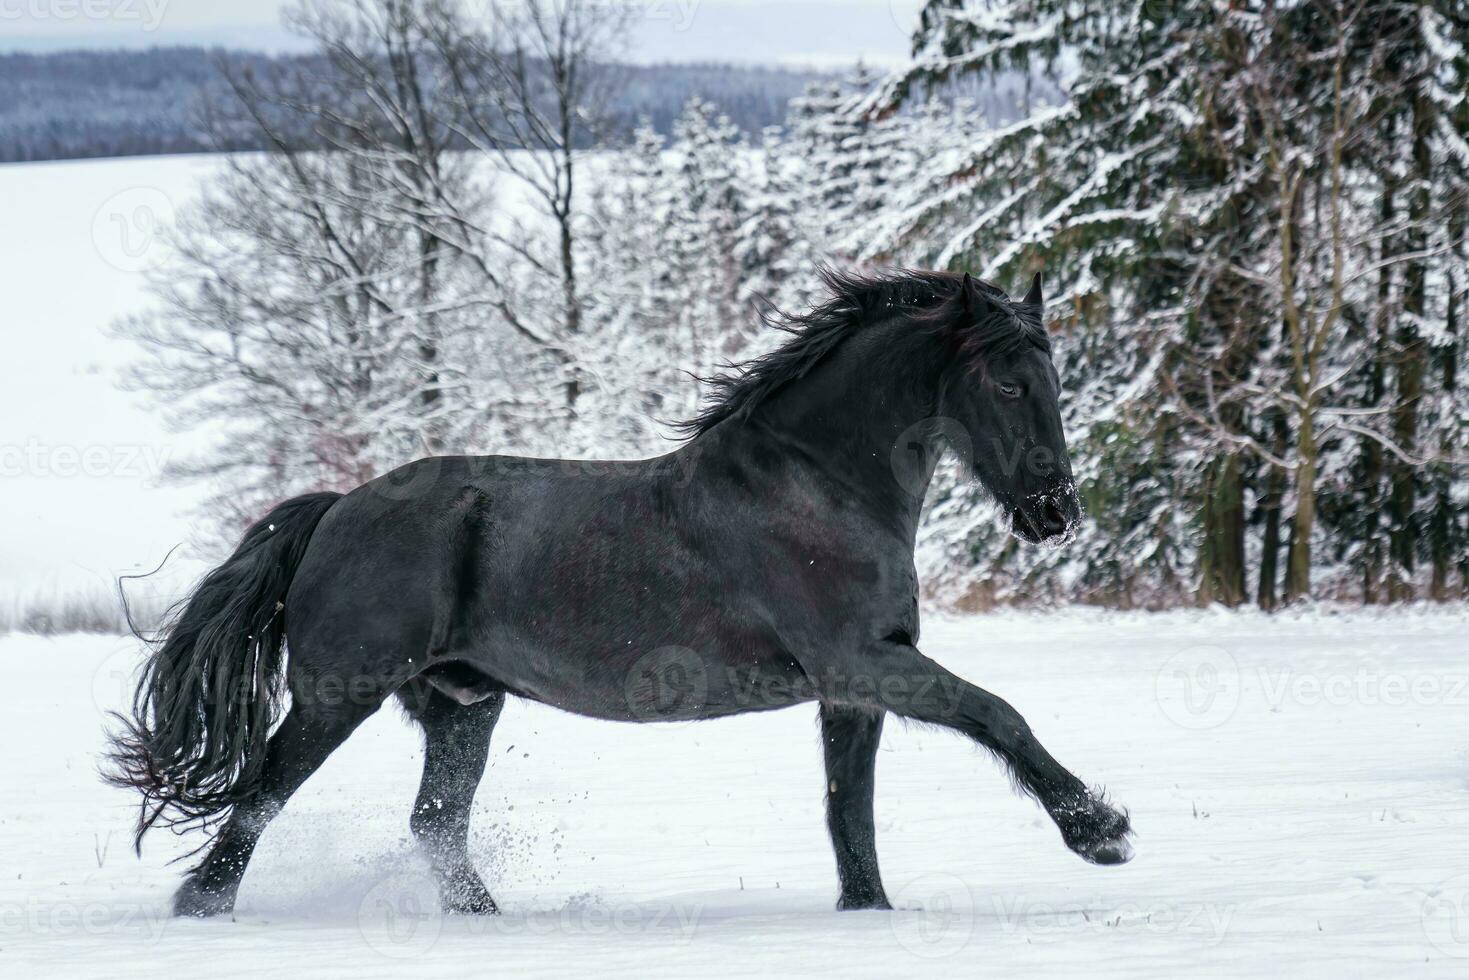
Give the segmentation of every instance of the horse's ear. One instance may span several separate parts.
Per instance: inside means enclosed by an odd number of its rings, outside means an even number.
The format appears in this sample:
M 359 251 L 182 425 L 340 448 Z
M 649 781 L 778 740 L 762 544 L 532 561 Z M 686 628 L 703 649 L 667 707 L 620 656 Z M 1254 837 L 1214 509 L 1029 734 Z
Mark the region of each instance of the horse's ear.
M 973 312 L 972 302 L 972 298 L 974 294 L 973 287 L 973 282 L 969 273 L 965 272 L 962 278 L 960 296 L 963 309 L 966 314 Z
M 1023 302 L 1027 304 L 1038 306 L 1043 306 L 1042 283 L 1042 274 L 1038 271 L 1034 276 L 1028 292 L 1024 298 Z

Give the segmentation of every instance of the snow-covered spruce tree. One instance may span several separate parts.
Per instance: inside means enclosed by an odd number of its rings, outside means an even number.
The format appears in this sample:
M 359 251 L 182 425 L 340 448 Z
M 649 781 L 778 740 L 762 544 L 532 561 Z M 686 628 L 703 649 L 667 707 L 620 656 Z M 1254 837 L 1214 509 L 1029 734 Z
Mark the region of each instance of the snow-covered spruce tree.
M 808 245 L 795 223 L 798 186 L 793 179 L 793 161 L 782 154 L 774 133 L 761 148 L 750 147 L 713 104 L 694 98 L 686 106 L 667 145 L 648 125 L 638 128 L 631 149 L 617 153 L 618 166 L 596 186 L 587 261 L 600 287 L 588 300 L 599 325 L 594 382 L 586 397 L 601 406 L 604 418 L 636 419 L 621 427 L 643 436 L 629 451 L 648 448 L 648 438 L 673 436 L 664 424 L 694 415 L 702 394 L 694 378 L 712 375 L 777 340 L 769 336 L 759 313 L 766 304 L 800 305 L 813 277 Z
M 1368 246 L 1371 291 L 1362 300 L 1357 335 L 1371 348 L 1362 369 L 1351 379 L 1362 422 L 1390 436 L 1398 451 L 1365 434 L 1357 440 L 1350 466 L 1323 492 L 1322 512 L 1351 581 L 1342 582 L 1369 602 L 1407 599 L 1424 595 L 1443 599 L 1463 590 L 1466 516 L 1464 471 L 1466 425 L 1459 379 L 1463 357 L 1459 336 L 1464 294 L 1466 166 L 1469 161 L 1469 115 L 1465 103 L 1465 49 L 1469 39 L 1469 4 L 1375 4 L 1362 14 L 1352 51 L 1372 97 L 1369 120 L 1351 151 L 1351 165 L 1364 172 L 1376 199 L 1362 205 L 1377 214 L 1377 228 L 1362 243 Z
M 864 112 L 880 115 L 961 78 L 1050 66 L 1066 77 L 1066 101 L 979 136 L 959 161 L 944 160 L 920 186 L 930 193 L 889 226 L 896 254 L 1017 282 L 1041 262 L 1062 296 L 1054 308 L 1062 373 L 1072 388 L 1069 406 L 1078 472 L 1093 518 L 1079 541 L 1055 557 L 1021 553 L 1012 564 L 1002 540 L 980 520 L 968 537 L 976 554 L 999 555 L 1003 567 L 980 570 L 986 592 L 1039 592 L 1038 570 L 1075 596 L 1093 595 L 1111 569 L 1127 568 L 1132 599 L 1177 597 L 1175 583 L 1191 583 L 1200 600 L 1238 602 L 1250 591 L 1245 566 L 1257 555 L 1261 605 L 1273 605 L 1282 564 L 1289 596 L 1308 594 L 1312 562 L 1322 561 L 1324 528 L 1314 519 L 1316 496 L 1334 485 L 1359 438 L 1384 448 L 1420 478 L 1428 473 L 1423 452 L 1404 452 L 1404 427 L 1378 424 L 1416 401 L 1411 390 L 1389 388 L 1390 407 L 1358 416 L 1348 382 L 1360 365 L 1403 342 L 1363 343 L 1352 331 L 1381 308 L 1401 338 L 1402 314 L 1360 288 L 1359 278 L 1332 270 L 1416 262 L 1407 227 L 1426 232 L 1419 214 L 1385 218 L 1363 154 L 1372 101 L 1358 102 L 1363 85 L 1389 99 L 1403 90 L 1371 52 L 1385 50 L 1379 3 L 1233 6 L 1021 1 L 987 3 L 932 2 L 924 9 L 915 64 L 864 101 Z M 978 506 L 955 506 L 929 529 L 947 543 Z M 1109 506 L 1103 482 L 1152 496 L 1143 507 Z M 1424 5 L 1405 5 L 1415 24 L 1437 23 Z M 1401 382 L 1414 359 L 1393 356 Z M 1347 86 L 1336 88 L 1328 65 L 1339 64 Z M 1439 55 L 1457 54 L 1437 32 Z M 1374 257 L 1363 253 L 1368 243 L 1386 243 Z M 1145 447 L 1116 459 L 1117 447 Z
M 799 170 L 799 208 L 803 236 L 811 242 L 819 255 L 831 255 L 846 212 L 853 204 L 843 189 L 851 165 L 842 148 L 857 129 L 856 117 L 841 110 L 850 95 L 835 79 L 809 83 L 802 95 L 792 99 L 788 105 L 786 146 Z
M 731 359 L 739 359 L 759 325 L 741 301 L 741 232 L 751 211 L 749 170 L 750 154 L 738 129 L 712 104 L 694 97 L 674 124 L 670 173 L 672 179 L 667 251 L 674 275 L 685 285 L 674 328 L 683 343 L 681 364 L 700 377 L 712 376 Z
M 887 189 L 898 186 L 917 148 L 902 144 L 906 129 L 897 121 L 871 118 L 847 110 L 852 100 L 870 90 L 877 78 L 861 63 L 847 78 L 816 81 L 789 104 L 786 143 L 798 168 L 800 191 L 800 219 L 804 234 L 820 256 L 837 263 L 851 262 L 860 245 L 852 237 L 853 229 L 885 207 Z
M 740 279 L 736 296 L 747 317 L 771 305 L 783 309 L 801 309 L 815 301 L 817 254 L 807 234 L 802 215 L 803 194 L 802 159 L 792 150 L 779 126 L 765 129 L 761 142 L 752 159 L 747 213 L 737 235 Z
M 1430 494 L 1426 482 L 1458 456 L 1451 439 L 1422 437 L 1444 379 L 1427 372 L 1433 325 L 1445 322 L 1454 290 L 1436 290 L 1446 258 L 1463 243 L 1445 232 L 1445 215 L 1464 190 L 1441 165 L 1442 151 L 1463 138 L 1441 129 L 1437 111 L 1423 93 L 1440 70 L 1423 35 L 1426 7 L 1348 2 L 1265 10 L 1240 30 L 1248 66 L 1215 86 L 1216 102 L 1251 124 L 1250 151 L 1228 161 L 1236 174 L 1266 174 L 1253 199 L 1271 218 L 1269 235 L 1244 266 L 1267 311 L 1279 310 L 1282 328 L 1252 359 L 1223 362 L 1219 383 L 1193 405 L 1271 471 L 1289 475 L 1291 511 L 1284 588 L 1286 599 L 1315 594 L 1360 594 L 1365 600 L 1407 598 L 1425 589 L 1413 584 L 1415 558 L 1429 558 L 1431 536 L 1415 502 Z M 1243 417 L 1274 421 L 1243 432 L 1220 423 L 1227 406 L 1237 404 Z M 1447 560 L 1439 560 L 1433 573 L 1446 589 Z M 1446 514 L 1444 537 L 1452 536 L 1458 521 Z
M 1431 274 L 1430 287 L 1442 316 L 1433 318 L 1442 328 L 1428 327 L 1431 348 L 1430 371 L 1438 389 L 1431 406 L 1431 430 L 1426 440 L 1436 440 L 1440 458 L 1430 468 L 1431 500 L 1427 524 L 1430 598 L 1439 599 L 1469 596 L 1469 466 L 1453 463 L 1469 458 L 1469 379 L 1465 373 L 1469 354 L 1469 214 L 1469 80 L 1469 4 L 1458 2 L 1445 7 L 1426 5 L 1419 12 L 1424 41 L 1432 55 L 1433 70 L 1423 90 L 1433 104 L 1437 122 L 1434 133 L 1436 205 L 1430 208 L 1430 229 L 1438 232 L 1444 249 Z
M 608 156 L 608 170 L 592 184 L 589 228 L 584 240 L 587 275 L 598 287 L 587 295 L 587 309 L 598 328 L 587 340 L 596 357 L 588 358 L 585 418 L 595 421 L 601 438 L 610 441 L 618 452 L 635 453 L 646 450 L 668 434 L 658 420 L 677 416 L 688 405 L 690 381 L 681 371 L 686 347 L 677 329 L 677 312 L 690 285 L 678 275 L 672 257 L 675 189 L 663 137 L 646 123 L 636 128 L 631 145 Z
M 947 99 L 936 97 L 869 121 L 869 136 L 861 143 L 871 162 L 865 170 L 885 173 L 884 181 L 853 182 L 858 195 L 842 233 L 835 237 L 835 252 L 861 264 L 935 263 L 927 238 L 912 225 L 933 210 L 934 200 L 953 188 L 953 174 L 965 164 L 976 137 L 986 129 L 989 122 L 970 98 Z M 846 115 L 854 111 L 851 100 L 836 110 Z

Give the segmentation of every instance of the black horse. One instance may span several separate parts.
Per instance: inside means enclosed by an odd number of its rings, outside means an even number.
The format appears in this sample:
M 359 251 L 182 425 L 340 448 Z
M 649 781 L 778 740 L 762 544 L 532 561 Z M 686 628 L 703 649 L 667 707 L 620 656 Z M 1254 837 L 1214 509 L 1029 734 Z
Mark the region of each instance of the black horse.
M 712 404 L 684 427 L 692 438 L 664 458 L 614 463 L 504 457 L 433 457 L 410 463 L 347 494 L 315 493 L 286 501 L 247 531 L 236 552 L 185 599 L 148 659 L 127 729 L 116 738 L 111 779 L 143 793 L 137 840 L 153 825 L 217 829 L 211 848 L 174 897 L 178 915 L 228 912 L 258 837 L 296 789 L 384 701 L 395 694 L 426 733 L 425 766 L 410 825 L 431 861 L 447 911 L 489 913 L 496 907 L 467 856 L 467 827 L 493 729 L 507 694 L 604 719 L 639 722 L 709 718 L 818 702 L 826 769 L 827 824 L 836 854 L 841 908 L 887 908 L 873 839 L 873 766 L 885 713 L 952 728 L 991 751 L 1051 816 L 1069 849 L 1100 865 L 1129 859 L 1129 820 L 1050 756 L 1009 703 L 959 678 L 919 653 L 918 583 L 912 555 L 922 499 L 944 445 L 966 440 L 973 473 L 1010 513 L 1014 533 L 1030 542 L 1062 541 L 1081 519 L 1058 409 L 1059 381 L 1043 326 L 1039 275 L 1021 303 L 971 277 L 927 272 L 872 278 L 828 274 L 829 301 L 784 323 L 793 339 L 715 383 Z M 272 735 L 285 688 L 290 706 Z

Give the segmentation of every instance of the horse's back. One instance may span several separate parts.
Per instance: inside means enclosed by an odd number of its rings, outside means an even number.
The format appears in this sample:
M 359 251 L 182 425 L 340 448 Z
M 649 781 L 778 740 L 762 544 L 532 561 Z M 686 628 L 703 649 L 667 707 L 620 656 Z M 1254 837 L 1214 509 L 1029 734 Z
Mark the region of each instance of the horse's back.
M 727 663 L 790 680 L 793 669 L 763 604 L 743 600 L 733 586 L 758 575 L 749 558 L 761 547 L 736 531 L 704 487 L 673 486 L 680 474 L 656 460 L 639 463 L 586 463 L 504 457 L 436 457 L 412 463 L 359 488 L 336 503 L 318 525 L 286 604 L 295 672 L 403 674 L 446 660 L 470 664 L 515 692 L 586 714 L 629 718 L 626 684 L 644 658 L 697 656 L 717 673 L 705 698 L 709 712 L 737 709 L 724 679 Z
M 611 582 L 668 581 L 691 563 L 678 557 L 681 550 L 668 494 L 635 463 L 591 463 L 515 457 L 445 457 L 417 460 L 365 484 L 338 500 L 318 523 L 286 600 L 294 654 L 333 661 L 385 643 L 425 656 L 446 644 L 471 642 L 445 633 L 457 624 L 486 635 L 525 634 L 538 626 L 559 632 L 550 616 L 568 619 L 572 631 L 592 626 L 583 617 L 605 607 Z

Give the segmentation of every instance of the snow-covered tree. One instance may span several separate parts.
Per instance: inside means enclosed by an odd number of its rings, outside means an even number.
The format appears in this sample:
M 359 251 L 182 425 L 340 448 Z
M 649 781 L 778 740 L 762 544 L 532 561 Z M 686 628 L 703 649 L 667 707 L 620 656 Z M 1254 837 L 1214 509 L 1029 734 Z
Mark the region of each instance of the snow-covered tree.
M 688 417 L 696 411 L 702 394 L 693 377 L 707 376 L 748 355 L 764 328 L 758 312 L 765 299 L 778 303 L 795 284 L 806 244 L 793 225 L 794 191 L 789 175 L 790 161 L 771 150 L 748 147 L 738 130 L 711 103 L 695 98 L 675 122 L 673 139 L 666 145 L 647 125 L 636 131 L 634 145 L 596 191 L 596 234 L 590 242 L 590 261 L 600 284 L 595 302 L 601 333 L 597 345 L 608 367 L 601 373 L 608 414 L 640 414 L 636 428 L 645 433 L 671 434 L 661 423 Z M 811 269 L 800 270 L 808 283 Z
M 742 309 L 759 312 L 768 304 L 784 309 L 798 309 L 812 303 L 818 257 L 802 221 L 803 190 L 801 161 L 777 126 L 766 130 L 753 160 L 747 213 L 738 232 L 739 281 L 736 295 Z
M 228 433 L 185 470 L 216 479 L 220 508 L 231 520 L 252 517 L 270 500 L 315 487 L 347 489 L 416 456 L 493 448 L 535 451 L 584 447 L 572 431 L 575 395 L 594 352 L 582 341 L 576 287 L 572 142 L 597 121 L 595 60 L 617 12 L 584 5 L 525 5 L 493 12 L 494 38 L 451 0 L 305 0 L 287 13 L 287 23 L 316 44 L 320 56 L 306 62 L 225 64 L 229 96 L 210 105 L 209 123 L 222 149 L 246 133 L 273 151 L 257 157 L 227 157 L 223 173 L 177 230 L 177 261 L 156 281 L 157 310 L 122 327 L 145 347 L 130 381 L 160 396 L 164 408 L 181 426 L 214 420 Z M 495 207 L 490 183 L 506 171 L 546 210 L 545 220 L 522 222 Z M 488 96 L 483 86 L 517 56 L 523 72 Z M 533 131 L 541 141 L 511 148 L 516 133 Z M 554 45 L 555 58 L 535 60 L 536 45 Z
M 1431 200 L 1453 201 L 1458 191 L 1437 176 L 1415 183 L 1418 205 L 1384 216 L 1383 171 L 1424 172 L 1422 165 L 1384 167 L 1368 124 L 1395 103 L 1426 133 L 1427 116 L 1391 60 L 1416 60 L 1418 76 L 1448 78 L 1465 28 L 1462 12 L 1423 4 L 1175 5 L 1027 0 L 934 0 L 923 9 L 914 64 L 863 99 L 858 109 L 877 119 L 965 79 L 1047 70 L 1062 82 L 1065 99 L 973 136 L 965 152 L 942 160 L 914 183 L 918 198 L 888 225 L 894 255 L 969 269 L 998 282 L 1021 281 L 1042 265 L 1058 297 L 1051 307 L 1083 495 L 1093 504 L 1111 499 L 1106 483 L 1157 493 L 1145 507 L 1091 508 L 1092 524 L 1066 555 L 981 572 L 981 578 L 1029 582 L 1037 563 L 1084 595 L 1111 568 L 1129 569 L 1132 595 L 1168 595 L 1176 582 L 1190 582 L 1202 601 L 1241 602 L 1249 594 L 1245 565 L 1258 555 L 1261 604 L 1275 601 L 1278 549 L 1288 549 L 1287 595 L 1308 594 L 1311 565 L 1323 558 L 1315 498 L 1340 478 L 1350 454 L 1371 442 L 1419 481 L 1431 472 L 1422 438 L 1406 439 L 1420 417 L 1415 347 L 1427 295 L 1405 307 L 1377 297 L 1352 270 L 1402 265 L 1404 282 L 1419 282 L 1451 242 L 1432 246 Z M 1351 383 L 1375 360 L 1394 376 L 1383 408 L 1356 405 Z M 1464 131 L 1450 126 L 1418 141 L 1453 147 Z M 1358 325 L 1379 320 L 1396 326 L 1365 340 Z M 1246 534 L 1250 525 L 1263 528 L 1257 545 Z M 985 555 L 1006 555 L 993 540 Z
M 146 358 L 132 370 L 131 382 L 158 395 L 164 409 L 180 426 L 212 420 L 222 428 L 211 449 L 184 469 L 216 480 L 220 513 L 232 520 L 250 520 L 266 502 L 313 487 L 349 488 L 399 462 L 466 442 L 485 408 L 470 372 L 482 359 L 475 323 L 493 301 L 463 266 L 464 231 L 432 203 L 434 196 L 451 190 L 465 207 L 483 193 L 449 149 L 448 129 L 431 121 L 418 98 L 436 84 L 436 65 L 421 54 L 411 8 L 397 0 L 383 0 L 347 9 L 308 6 L 296 11 L 296 24 L 322 42 L 331 73 L 230 73 L 231 98 L 212 107 L 211 124 L 221 138 L 248 127 L 276 148 L 270 155 L 226 157 L 222 174 L 175 231 L 176 261 L 155 277 L 158 310 L 120 328 L 143 344 Z M 291 135 L 305 116 L 334 152 L 303 149 Z M 402 53 L 393 60 L 377 56 L 384 48 Z
M 750 155 L 738 130 L 713 104 L 694 98 L 675 123 L 670 166 L 670 203 L 665 250 L 674 275 L 683 286 L 679 304 L 673 314 L 675 335 L 680 338 L 681 365 L 699 377 L 709 376 L 743 353 L 757 323 L 741 300 L 741 233 L 751 209 Z M 697 402 L 698 392 L 689 392 L 689 409 Z
M 589 311 L 598 328 L 589 339 L 589 375 L 587 416 L 600 436 L 634 454 L 667 434 L 658 421 L 682 411 L 687 401 L 687 380 L 678 374 L 684 352 L 675 314 L 687 285 L 674 268 L 670 230 L 675 213 L 670 161 L 666 159 L 665 140 L 646 123 L 635 130 L 632 145 L 609 160 L 609 169 L 592 188 L 591 220 L 585 242 L 588 277 L 598 285 L 588 296 Z

